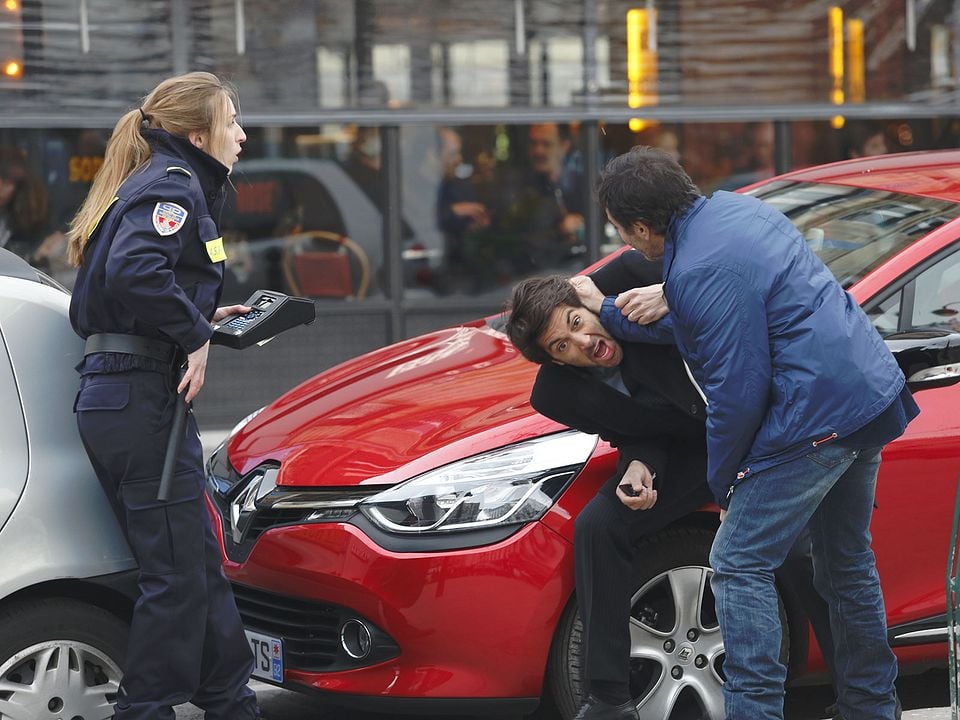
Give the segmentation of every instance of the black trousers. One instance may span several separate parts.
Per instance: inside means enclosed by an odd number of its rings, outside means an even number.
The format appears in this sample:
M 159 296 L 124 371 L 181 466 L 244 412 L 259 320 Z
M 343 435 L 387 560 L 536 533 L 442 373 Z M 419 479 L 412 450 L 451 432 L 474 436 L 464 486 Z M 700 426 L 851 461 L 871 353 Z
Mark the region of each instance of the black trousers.
M 584 629 L 583 681 L 588 692 L 593 682 L 616 683 L 624 694 L 628 689 L 630 642 L 628 622 L 633 585 L 634 548 L 641 537 L 654 533 L 711 501 L 712 497 L 706 484 L 705 449 L 701 454 L 690 453 L 675 467 L 671 467 L 664 481 L 657 480 L 658 503 L 648 510 L 630 510 L 614 494 L 621 475 L 612 477 L 576 518 L 574 540 L 576 592 Z
M 139 596 L 134 609 L 125 668 L 115 712 L 116 720 L 174 720 L 173 705 L 190 702 L 205 710 L 207 720 L 247 720 L 256 717 L 256 695 L 246 686 L 254 664 L 230 587 L 222 571 L 219 548 L 203 496 L 202 450 L 194 419 L 190 414 L 168 502 L 158 502 L 156 497 L 174 405 L 172 374 L 137 369 L 118 373 L 84 375 L 75 406 L 80 434 L 98 477 L 115 510 L 127 540 L 139 564 Z

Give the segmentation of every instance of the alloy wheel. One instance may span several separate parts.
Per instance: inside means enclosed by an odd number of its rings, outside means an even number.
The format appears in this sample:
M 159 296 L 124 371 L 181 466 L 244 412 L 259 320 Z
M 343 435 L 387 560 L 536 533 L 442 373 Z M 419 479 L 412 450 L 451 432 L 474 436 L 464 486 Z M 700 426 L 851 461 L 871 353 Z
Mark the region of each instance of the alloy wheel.
M 708 567 L 687 566 L 674 568 L 656 576 L 643 585 L 632 598 L 630 626 L 631 650 L 631 689 L 642 717 L 658 718 L 689 717 L 697 713 L 704 720 L 721 720 L 724 716 L 722 691 L 724 648 L 714 608 L 714 599 L 709 583 L 712 572 Z

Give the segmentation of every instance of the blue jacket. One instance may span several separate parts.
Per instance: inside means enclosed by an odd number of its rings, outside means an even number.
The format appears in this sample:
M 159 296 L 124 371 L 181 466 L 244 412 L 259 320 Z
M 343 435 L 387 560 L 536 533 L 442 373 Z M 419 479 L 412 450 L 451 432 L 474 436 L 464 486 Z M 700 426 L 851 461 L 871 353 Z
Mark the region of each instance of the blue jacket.
M 85 250 L 71 302 L 70 317 L 74 328 L 82 338 L 100 332 L 137 334 L 177 343 L 187 354 L 201 347 L 213 334 L 209 320 L 216 310 L 222 287 L 224 261 L 217 251 L 220 236 L 216 221 L 221 207 L 227 168 L 186 141 L 159 130 L 143 130 L 153 152 L 146 166 L 132 174 L 119 188 L 116 199 L 106 209 Z
M 666 235 L 664 259 L 664 292 L 671 312 L 661 322 L 645 327 L 627 321 L 608 298 L 604 303 L 600 320 L 618 338 L 633 341 L 675 342 L 707 397 L 708 483 L 723 506 L 739 479 L 802 455 L 823 442 L 845 437 L 864 426 L 886 409 L 902 390 L 906 378 L 865 314 L 811 250 L 795 226 L 780 212 L 752 197 L 720 191 L 708 199 L 700 197 L 684 215 L 673 219 Z

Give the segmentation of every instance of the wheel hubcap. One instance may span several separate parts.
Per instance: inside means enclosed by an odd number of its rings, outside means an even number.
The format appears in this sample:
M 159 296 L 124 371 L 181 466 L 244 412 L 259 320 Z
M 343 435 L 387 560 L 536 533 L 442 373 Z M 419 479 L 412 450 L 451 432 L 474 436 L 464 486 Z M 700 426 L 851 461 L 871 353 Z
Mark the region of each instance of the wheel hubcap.
M 631 648 L 631 690 L 642 716 L 670 719 L 675 711 L 684 716 L 697 708 L 703 720 L 722 720 L 724 716 L 722 689 L 723 644 L 714 609 L 714 601 L 709 582 L 712 571 L 706 567 L 682 567 L 673 569 L 651 579 L 633 597 L 630 624 Z
M 22 650 L 0 666 L 0 717 L 11 720 L 34 720 L 38 718 L 48 718 L 62 720 L 106 720 L 112 717 L 121 675 L 120 669 L 113 660 L 97 649 L 84 643 L 60 640 L 50 640 Z

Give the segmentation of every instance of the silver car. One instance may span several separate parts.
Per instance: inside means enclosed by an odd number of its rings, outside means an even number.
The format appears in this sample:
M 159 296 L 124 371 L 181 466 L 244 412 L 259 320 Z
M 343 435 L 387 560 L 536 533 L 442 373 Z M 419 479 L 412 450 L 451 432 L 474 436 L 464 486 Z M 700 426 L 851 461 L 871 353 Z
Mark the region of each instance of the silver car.
M 0 249 L 0 457 L 4 463 L 0 483 L 0 718 L 64 717 L 98 720 L 112 717 L 127 644 L 127 628 L 136 592 L 136 564 L 82 446 L 72 410 L 79 380 L 73 369 L 82 357 L 83 342 L 72 331 L 68 316 L 70 296 L 66 290 L 10 252 Z

